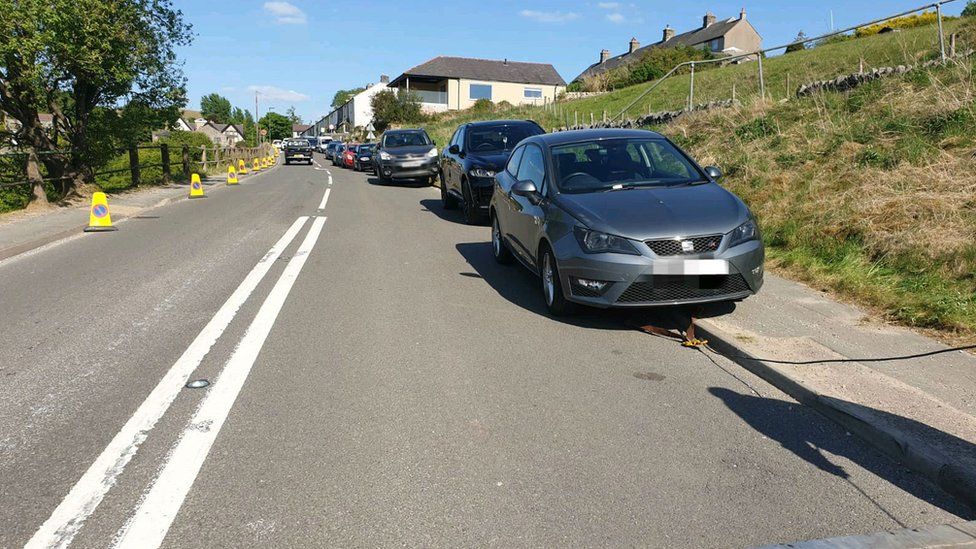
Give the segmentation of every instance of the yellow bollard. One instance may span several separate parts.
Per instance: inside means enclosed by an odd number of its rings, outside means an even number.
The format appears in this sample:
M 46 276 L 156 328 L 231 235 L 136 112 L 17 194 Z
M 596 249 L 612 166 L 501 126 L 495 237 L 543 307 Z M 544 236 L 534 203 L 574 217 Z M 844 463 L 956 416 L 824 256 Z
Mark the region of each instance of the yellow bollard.
M 204 191 L 202 183 L 200 177 L 197 173 L 193 173 L 191 177 L 191 181 L 189 198 L 206 198 Z
M 249 172 L 247 170 L 245 161 L 241 158 L 238 163 L 238 170 L 239 175 L 245 175 Z
M 112 225 L 106 195 L 102 192 L 94 192 L 92 198 L 92 202 L 90 212 L 89 224 L 84 230 L 84 232 L 105 232 L 118 230 Z
M 227 184 L 230 185 L 235 185 L 239 183 L 238 177 L 237 176 L 236 171 L 233 165 L 228 165 Z

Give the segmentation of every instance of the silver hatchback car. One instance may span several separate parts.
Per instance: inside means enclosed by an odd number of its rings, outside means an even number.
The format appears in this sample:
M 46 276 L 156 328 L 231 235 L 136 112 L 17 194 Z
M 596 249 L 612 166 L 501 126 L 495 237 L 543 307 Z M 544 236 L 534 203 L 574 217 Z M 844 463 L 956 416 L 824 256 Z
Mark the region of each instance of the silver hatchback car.
M 493 255 L 502 264 L 517 259 L 540 277 L 548 310 L 557 315 L 570 313 L 577 303 L 601 308 L 665 306 L 741 300 L 759 291 L 763 281 L 764 250 L 756 221 L 742 200 L 716 183 L 722 174 L 716 167 L 702 168 L 670 140 L 654 132 L 637 130 L 603 129 L 562 132 L 531 137 L 520 142 L 503 170 L 497 173 L 490 207 Z

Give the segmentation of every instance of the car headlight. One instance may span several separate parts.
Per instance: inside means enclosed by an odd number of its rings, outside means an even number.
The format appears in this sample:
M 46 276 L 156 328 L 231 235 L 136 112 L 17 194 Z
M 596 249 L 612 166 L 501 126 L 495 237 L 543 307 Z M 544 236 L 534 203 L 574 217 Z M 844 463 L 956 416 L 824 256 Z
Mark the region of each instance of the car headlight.
M 436 147 L 433 147 L 426 155 L 427 158 L 433 158 L 438 156 L 438 151 Z
M 490 170 L 483 168 L 474 168 L 469 171 L 469 175 L 472 177 L 485 178 L 491 178 L 495 176 L 495 171 Z
M 634 255 L 640 255 L 640 253 L 629 240 L 621 237 L 587 229 L 579 226 L 574 227 L 574 233 L 582 249 L 587 253 L 618 253 Z
M 732 247 L 752 240 L 757 240 L 759 237 L 759 232 L 758 227 L 754 219 L 750 219 L 729 233 L 729 242 L 728 247 Z
M 380 151 L 379 156 L 382 160 L 389 160 L 392 158 L 390 154 L 384 151 Z

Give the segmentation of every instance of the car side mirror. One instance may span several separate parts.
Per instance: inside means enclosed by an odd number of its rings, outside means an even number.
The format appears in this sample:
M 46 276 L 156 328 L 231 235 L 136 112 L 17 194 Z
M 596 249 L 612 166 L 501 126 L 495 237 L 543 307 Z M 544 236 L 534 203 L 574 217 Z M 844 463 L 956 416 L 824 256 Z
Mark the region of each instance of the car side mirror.
M 455 154 L 456 155 L 460 153 L 460 147 L 456 144 L 449 146 L 448 152 L 451 154 Z
M 542 197 L 534 183 L 528 179 L 523 181 L 519 181 L 514 184 L 512 188 L 512 192 L 513 194 L 527 198 L 533 205 L 537 205 L 542 201 Z
M 713 166 L 707 166 L 704 170 L 707 175 L 712 179 L 716 181 L 722 178 L 723 174 L 721 170 L 717 167 Z

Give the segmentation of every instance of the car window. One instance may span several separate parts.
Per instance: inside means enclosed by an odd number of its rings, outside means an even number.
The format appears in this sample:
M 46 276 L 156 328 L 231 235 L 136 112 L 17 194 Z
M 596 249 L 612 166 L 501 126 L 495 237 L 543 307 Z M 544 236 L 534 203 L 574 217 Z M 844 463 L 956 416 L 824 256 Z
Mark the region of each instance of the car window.
M 431 143 L 425 132 L 400 132 L 385 134 L 383 140 L 383 147 L 394 147 L 421 146 L 430 145 Z
M 544 132 L 534 125 L 521 123 L 523 124 L 507 124 L 488 126 L 473 126 L 469 128 L 465 137 L 466 139 L 465 151 L 476 153 L 481 152 L 498 152 L 512 149 L 521 141 L 527 137 Z
M 553 147 L 554 181 L 561 193 L 582 193 L 636 186 L 665 186 L 685 184 L 703 180 L 703 176 L 675 146 L 663 139 L 627 138 L 582 142 Z
M 519 181 L 532 181 L 540 192 L 543 191 L 545 179 L 545 171 L 544 156 L 540 148 L 535 145 L 527 145 L 518 169 L 518 173 L 516 179 Z
M 460 126 L 454 133 L 451 138 L 448 144 L 448 147 L 452 146 L 458 142 L 458 137 L 461 130 Z
M 515 177 L 517 173 L 520 161 L 525 150 L 524 146 L 515 150 L 511 156 L 506 166 L 506 170 L 511 176 Z

